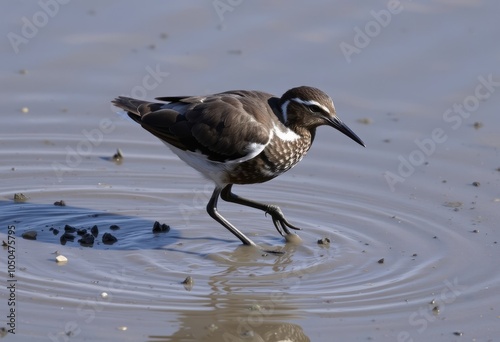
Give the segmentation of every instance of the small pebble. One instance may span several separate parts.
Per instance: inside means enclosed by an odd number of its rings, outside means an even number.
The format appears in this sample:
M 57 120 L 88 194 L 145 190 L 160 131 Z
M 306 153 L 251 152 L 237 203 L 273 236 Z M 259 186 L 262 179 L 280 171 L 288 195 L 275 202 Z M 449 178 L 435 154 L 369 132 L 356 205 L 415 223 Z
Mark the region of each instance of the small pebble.
M 22 113 L 28 113 L 29 112 L 29 108 L 27 107 L 22 107 L 21 110 Z
M 184 284 L 193 284 L 193 278 L 191 276 L 187 276 L 183 282 L 181 283 Z
M 386 259 L 382 258 L 377 261 L 379 264 L 382 264 L 386 261 L 384 260 Z
M 64 230 L 66 230 L 64 231 L 68 233 L 72 233 L 76 232 L 77 229 L 74 227 L 69 225 L 65 225 Z
M 108 294 L 109 293 L 103 292 L 100 294 L 101 298 L 106 299 L 108 298 Z
M 118 241 L 116 237 L 109 233 L 104 233 L 102 237 L 102 242 L 107 245 L 111 245 Z
M 99 230 L 98 231 L 98 227 L 99 226 L 95 225 L 90 229 L 92 230 L 90 230 L 92 235 L 95 237 L 97 237 Z
M 472 184 L 473 186 L 478 187 L 480 186 L 480 182 L 476 181 L 475 180 Z
M 2 247 L 8 247 L 8 245 L 3 239 L 2 242 Z
M 327 237 L 317 240 L 317 244 L 320 245 L 326 245 L 330 244 L 331 240 Z
M 14 202 L 24 202 L 28 200 L 30 198 L 21 193 L 15 193 L 14 196 Z
M 112 230 L 117 230 L 121 228 L 117 225 L 111 225 L 109 228 Z
M 92 247 L 94 243 L 94 237 L 92 234 L 88 233 L 86 233 L 86 234 L 82 236 L 82 238 L 78 240 L 81 246 L 86 247 Z
M 66 206 L 65 202 L 62 200 L 54 202 L 54 205 L 57 206 Z
M 458 331 L 457 331 L 453 333 L 455 336 L 463 336 L 463 333 Z
M 120 149 L 118 148 L 116 153 L 112 156 L 112 160 L 116 162 L 122 161 L 123 159 L 123 155 Z
M 169 231 L 171 227 L 165 224 L 161 224 L 157 221 L 156 220 L 153 226 L 152 232 L 155 233 L 165 233 Z
M 57 255 L 56 258 L 56 262 L 59 263 L 67 263 L 68 261 L 68 260 L 65 256 L 61 255 Z
M 37 232 L 35 231 L 25 231 L 27 232 L 23 232 L 22 235 L 23 238 L 29 240 L 36 240 L 37 234 Z
M 473 125 L 473 126 L 475 129 L 479 129 L 483 127 L 483 123 L 479 122 L 475 122 Z
M 471 232 L 475 233 L 479 233 L 479 230 L 477 229 L 475 229 Z
M 439 308 L 439 306 L 435 306 L 432 310 L 432 312 L 436 315 L 438 315 L 440 311 Z
M 118 330 L 122 331 L 126 331 L 129 329 L 125 326 L 121 326 L 117 328 Z
M 194 284 L 193 278 L 191 276 L 187 276 L 185 280 L 181 283 L 183 284 L 185 289 L 189 291 L 191 291 L 192 288 Z
M 81 229 L 77 229 L 76 234 L 77 232 L 77 235 L 83 236 L 83 235 L 87 234 L 87 229 L 83 228 Z

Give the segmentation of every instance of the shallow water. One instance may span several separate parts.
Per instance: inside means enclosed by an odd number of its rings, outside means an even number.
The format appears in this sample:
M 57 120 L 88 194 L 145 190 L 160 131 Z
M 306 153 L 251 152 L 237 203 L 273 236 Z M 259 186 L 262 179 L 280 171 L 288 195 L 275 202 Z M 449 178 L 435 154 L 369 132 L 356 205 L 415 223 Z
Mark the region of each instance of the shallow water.
M 348 61 L 340 49 L 341 41 L 354 45 L 356 28 L 364 29 L 388 4 L 336 3 L 319 1 L 306 7 L 279 2 L 243 2 L 219 17 L 211 2 L 148 3 L 148 7 L 134 3 L 89 1 L 65 4 L 16 51 L 7 39 L 2 42 L 0 151 L 0 238 L 8 243 L 15 236 L 15 274 L 9 279 L 7 258 L 1 258 L 0 316 L 9 315 L 9 280 L 16 280 L 15 332 L 19 340 L 236 341 L 407 341 L 496 340 L 499 333 L 500 276 L 497 269 L 500 190 L 498 91 L 500 47 L 494 43 L 499 34 L 494 1 L 449 3 L 445 1 L 402 2 L 402 9 Z M 365 150 L 337 132 L 322 127 L 308 156 L 290 172 L 266 184 L 233 187 L 236 194 L 279 205 L 292 223 L 301 227 L 299 243 L 285 243 L 263 212 L 220 202 L 220 212 L 263 248 L 284 251 L 280 256 L 244 246 L 204 212 L 213 186 L 176 158 L 164 145 L 134 123 L 116 114 L 108 101 L 120 94 L 148 97 L 208 93 L 238 88 L 259 89 L 279 94 L 300 83 L 317 86 L 333 96 L 339 116 L 368 144 Z M 31 20 L 43 9 L 36 3 L 11 3 L 2 21 L 2 32 L 22 34 L 24 16 Z M 79 228 L 99 227 L 99 235 L 92 248 L 80 246 L 77 240 L 61 245 L 60 237 L 66 224 Z M 155 220 L 170 225 L 168 233 L 151 233 Z M 104 232 L 112 233 L 119 241 L 109 246 L 100 240 Z M 125 156 L 121 164 L 109 160 L 119 147 Z M 37 241 L 22 239 L 22 232 L 37 230 Z M 65 265 L 55 263 L 56 251 L 69 259 Z M 13 201 L 15 192 L 30 197 L 23 203 Z M 478 94 L 475 89 L 490 77 L 494 80 Z M 181 284 L 188 275 L 193 278 L 193 286 Z M 318 245 L 317 240 L 328 237 L 330 245 Z M 63 208 L 52 204 L 61 199 L 67 203 Z M 468 109 L 466 115 L 457 110 L 459 104 Z M 8 240 L 8 227 L 15 231 Z

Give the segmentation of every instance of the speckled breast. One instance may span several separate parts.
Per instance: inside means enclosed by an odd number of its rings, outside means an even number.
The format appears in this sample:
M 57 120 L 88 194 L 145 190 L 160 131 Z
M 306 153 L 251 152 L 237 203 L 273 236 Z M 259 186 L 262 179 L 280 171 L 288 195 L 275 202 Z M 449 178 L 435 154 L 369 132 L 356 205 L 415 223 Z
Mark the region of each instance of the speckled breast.
M 294 141 L 286 141 L 279 139 L 273 139 L 259 155 L 252 159 L 236 165 L 227 175 L 228 179 L 228 183 L 237 184 L 248 184 L 265 182 L 274 178 L 285 172 L 294 166 L 305 156 L 311 145 L 311 136 L 308 134 Z

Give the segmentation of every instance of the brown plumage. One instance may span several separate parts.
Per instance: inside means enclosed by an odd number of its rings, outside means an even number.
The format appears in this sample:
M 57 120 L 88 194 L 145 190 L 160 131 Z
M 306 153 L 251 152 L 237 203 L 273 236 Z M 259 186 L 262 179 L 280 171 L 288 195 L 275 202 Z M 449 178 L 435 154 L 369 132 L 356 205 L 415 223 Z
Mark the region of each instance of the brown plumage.
M 132 119 L 161 140 L 185 162 L 216 183 L 216 187 L 207 206 L 208 213 L 216 220 L 235 235 L 245 244 L 255 244 L 217 212 L 217 201 L 219 196 L 224 200 L 241 204 L 262 210 L 271 215 L 274 224 L 281 235 L 290 234 L 289 228 L 298 229 L 287 221 L 278 206 L 263 204 L 242 198 L 232 193 L 231 188 L 233 184 L 248 184 L 265 182 L 288 170 L 301 160 L 311 146 L 317 126 L 330 125 L 364 146 L 364 144 L 336 115 L 333 102 L 328 95 L 316 88 L 302 86 L 290 89 L 280 98 L 264 92 L 239 90 L 204 96 L 161 97 L 156 99 L 165 102 L 148 102 L 125 97 L 119 97 L 113 101 L 116 106 L 125 110 Z

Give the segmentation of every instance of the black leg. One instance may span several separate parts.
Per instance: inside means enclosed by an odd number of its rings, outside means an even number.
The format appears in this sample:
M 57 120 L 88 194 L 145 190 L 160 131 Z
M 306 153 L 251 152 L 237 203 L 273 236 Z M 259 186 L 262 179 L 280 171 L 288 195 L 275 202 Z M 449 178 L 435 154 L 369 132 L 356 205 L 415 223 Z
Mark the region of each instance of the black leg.
M 229 184 L 220 191 L 222 199 L 226 201 L 243 205 L 247 206 L 264 211 L 266 214 L 270 214 L 272 218 L 274 224 L 279 233 L 283 236 L 286 234 L 290 234 L 289 228 L 297 230 L 301 229 L 289 223 L 284 216 L 281 210 L 278 206 L 274 205 L 265 204 L 243 198 L 231 192 L 232 184 Z
M 207 211 L 210 216 L 222 225 L 242 241 L 243 244 L 247 245 L 256 246 L 254 242 L 247 237 L 228 221 L 218 212 L 217 207 L 218 198 L 221 193 L 222 189 L 218 187 L 216 187 L 207 205 Z

